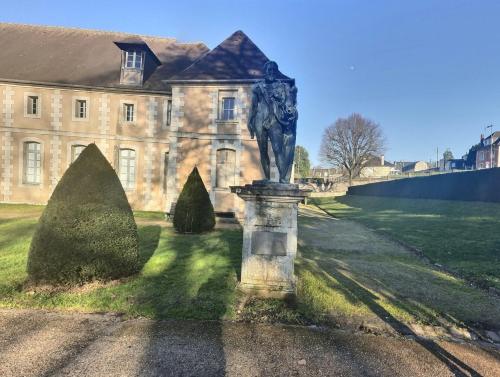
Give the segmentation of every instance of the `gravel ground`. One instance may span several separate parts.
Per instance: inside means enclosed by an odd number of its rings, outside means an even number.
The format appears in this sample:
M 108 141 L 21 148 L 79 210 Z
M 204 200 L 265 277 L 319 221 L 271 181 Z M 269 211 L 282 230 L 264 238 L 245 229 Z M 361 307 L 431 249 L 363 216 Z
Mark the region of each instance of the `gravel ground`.
M 38 310 L 0 310 L 0 376 L 250 376 L 480 376 L 500 376 L 500 353 L 492 349 L 480 348 L 476 345 L 441 342 L 427 342 L 315 328 L 225 322 L 157 321 L 142 319 L 124 320 L 112 315 L 46 312 Z

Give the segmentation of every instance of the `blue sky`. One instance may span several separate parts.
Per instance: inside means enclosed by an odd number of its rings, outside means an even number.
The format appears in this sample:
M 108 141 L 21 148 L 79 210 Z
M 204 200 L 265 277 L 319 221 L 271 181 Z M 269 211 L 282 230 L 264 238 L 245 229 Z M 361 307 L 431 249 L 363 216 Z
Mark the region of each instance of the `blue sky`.
M 390 160 L 435 160 L 437 146 L 441 152 L 448 147 L 459 157 L 477 140 L 488 124 L 500 126 L 500 1 L 449 0 L 381 1 L 374 0 L 358 1 L 216 1 L 97 1 L 87 0 L 76 7 L 72 1 L 33 1 L 15 0 L 1 5 L 0 21 L 79 27 L 175 37 L 183 41 L 203 41 L 211 49 L 236 30 L 241 29 L 272 59 L 278 61 L 281 71 L 297 79 L 299 107 L 298 144 L 304 145 L 309 151 L 314 164 L 319 163 L 318 152 L 324 128 L 339 118 L 356 111 L 380 124 L 389 143 L 386 158 Z

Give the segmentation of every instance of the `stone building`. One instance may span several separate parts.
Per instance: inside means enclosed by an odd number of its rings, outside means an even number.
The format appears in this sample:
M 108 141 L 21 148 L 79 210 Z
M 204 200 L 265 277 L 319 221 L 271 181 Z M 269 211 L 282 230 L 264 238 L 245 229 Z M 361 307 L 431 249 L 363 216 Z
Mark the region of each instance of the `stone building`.
M 370 159 L 365 166 L 361 169 L 360 176 L 362 178 L 372 178 L 387 177 L 392 174 L 396 174 L 396 170 L 394 164 L 391 163 L 385 160 L 385 155 L 375 156 Z
M 428 170 L 430 167 L 428 163 L 424 161 L 395 161 L 394 163 L 395 169 L 400 171 L 404 174 L 414 173 L 421 172 Z
M 0 29 L 0 201 L 10 203 L 45 203 L 63 173 L 86 145 L 94 141 L 116 170 L 133 208 L 144 210 L 169 210 L 177 198 L 191 170 L 197 165 L 217 213 L 236 213 L 241 207 L 240 199 L 230 193 L 229 186 L 245 184 L 262 177 L 256 141 L 251 139 L 246 127 L 252 83 L 263 78 L 263 65 L 268 59 L 256 45 L 241 31 L 237 31 L 211 51 L 202 43 L 182 43 L 170 38 L 150 37 L 121 33 L 3 23 Z M 291 80 L 279 73 L 278 79 Z

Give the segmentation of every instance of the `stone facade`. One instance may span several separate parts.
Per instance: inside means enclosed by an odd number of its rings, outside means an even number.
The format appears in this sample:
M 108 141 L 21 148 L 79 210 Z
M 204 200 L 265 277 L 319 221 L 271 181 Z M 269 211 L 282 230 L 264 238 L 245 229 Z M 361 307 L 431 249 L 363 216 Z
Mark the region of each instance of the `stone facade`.
M 174 202 L 191 170 L 197 166 L 217 212 L 231 212 L 236 213 L 242 209 L 242 205 L 230 191 L 228 187 L 217 187 L 216 177 L 217 173 L 217 151 L 221 149 L 227 149 L 235 151 L 234 179 L 230 184 L 248 183 L 255 179 L 260 179 L 262 175 L 258 155 L 258 148 L 255 141 L 251 139 L 246 126 L 248 107 L 248 97 L 251 89 L 250 85 L 230 86 L 212 85 L 184 85 L 173 87 L 172 129 L 169 134 L 169 140 L 171 148 L 169 155 L 169 168 L 172 172 L 168 186 L 167 203 L 167 208 Z M 230 121 L 221 120 L 218 113 L 220 99 L 219 93 L 233 92 L 237 97 L 235 109 L 235 119 Z
M 125 190 L 133 209 L 167 211 L 178 196 L 191 170 L 197 166 L 217 212 L 236 212 L 242 206 L 228 188 L 216 188 L 216 153 L 219 148 L 231 149 L 236 152 L 235 175 L 234 184 L 247 183 L 261 177 L 256 140 L 251 140 L 246 127 L 249 85 L 241 86 L 191 86 L 181 85 L 172 87 L 172 95 L 153 95 L 111 91 L 84 90 L 30 85 L 0 84 L 2 102 L 0 122 L 0 151 L 2 158 L 0 169 L 0 201 L 10 203 L 46 203 L 61 176 L 72 161 L 72 146 L 95 143 L 115 168 L 119 169 L 119 148 L 128 148 L 136 151 L 135 187 Z M 23 143 L 30 141 L 38 142 L 41 146 L 41 178 L 39 184 L 24 184 L 23 179 Z M 217 118 L 219 92 L 228 90 L 238 93 L 235 121 L 222 121 Z M 26 116 L 23 109 L 25 93 L 36 94 L 40 99 L 40 116 L 36 118 Z M 88 98 L 88 120 L 75 120 L 72 115 L 74 98 Z M 123 122 L 121 111 L 123 102 L 137 104 L 136 122 L 130 123 Z M 168 100 L 172 100 L 172 118 L 170 127 L 166 125 Z

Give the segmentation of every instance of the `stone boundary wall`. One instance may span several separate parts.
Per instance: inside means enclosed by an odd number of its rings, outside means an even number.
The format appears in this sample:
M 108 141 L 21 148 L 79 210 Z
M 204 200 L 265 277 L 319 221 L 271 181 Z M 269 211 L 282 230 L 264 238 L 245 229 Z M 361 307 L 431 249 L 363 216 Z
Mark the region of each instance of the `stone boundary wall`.
M 449 200 L 470 201 L 500 202 L 500 168 L 489 169 L 463 172 L 450 173 L 424 177 L 418 177 L 394 180 L 349 187 L 347 194 L 350 195 L 374 196 L 408 198 Z

